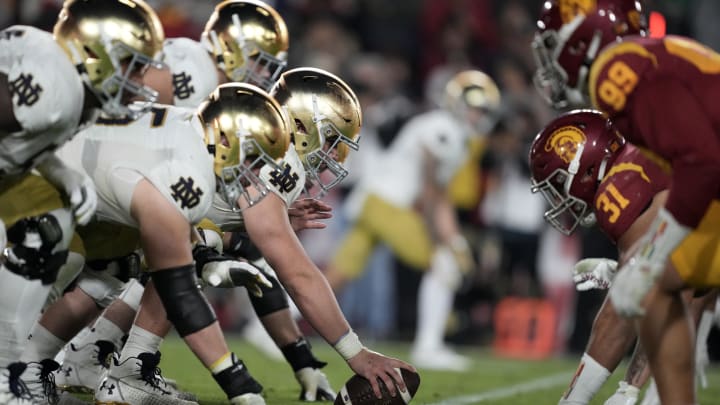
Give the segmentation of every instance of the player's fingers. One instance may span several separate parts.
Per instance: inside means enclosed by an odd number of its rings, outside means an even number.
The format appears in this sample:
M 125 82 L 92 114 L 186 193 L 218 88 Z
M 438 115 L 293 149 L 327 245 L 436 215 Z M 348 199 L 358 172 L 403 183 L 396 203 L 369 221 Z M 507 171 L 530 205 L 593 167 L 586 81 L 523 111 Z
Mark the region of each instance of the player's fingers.
M 594 288 L 594 283 L 591 281 L 587 281 L 580 283 L 576 284 L 576 289 L 579 291 L 585 291 L 590 290 Z
M 395 371 L 394 370 L 390 371 L 386 371 L 380 374 L 380 377 L 384 383 L 388 390 L 391 396 L 395 397 L 397 395 L 397 391 L 395 383 L 395 380 L 398 379 Z
M 382 397 L 381 391 L 379 385 L 377 378 L 373 377 L 374 378 L 369 379 L 372 389 L 376 397 L 376 398 L 381 399 Z

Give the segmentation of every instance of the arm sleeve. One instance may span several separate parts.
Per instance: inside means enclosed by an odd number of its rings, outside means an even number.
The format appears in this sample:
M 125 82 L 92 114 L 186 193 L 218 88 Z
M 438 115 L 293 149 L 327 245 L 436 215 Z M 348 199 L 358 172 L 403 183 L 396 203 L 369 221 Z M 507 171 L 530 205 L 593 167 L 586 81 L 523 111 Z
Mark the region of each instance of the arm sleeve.
M 670 190 L 666 207 L 679 223 L 693 228 L 697 226 L 713 199 L 717 197 L 720 190 L 720 139 L 703 107 L 690 91 L 677 80 L 665 79 L 660 85 L 659 80 L 639 88 L 634 101 L 635 109 L 634 119 L 639 133 L 633 135 L 637 136 L 641 134 L 643 143 L 653 152 L 668 160 L 672 167 Z

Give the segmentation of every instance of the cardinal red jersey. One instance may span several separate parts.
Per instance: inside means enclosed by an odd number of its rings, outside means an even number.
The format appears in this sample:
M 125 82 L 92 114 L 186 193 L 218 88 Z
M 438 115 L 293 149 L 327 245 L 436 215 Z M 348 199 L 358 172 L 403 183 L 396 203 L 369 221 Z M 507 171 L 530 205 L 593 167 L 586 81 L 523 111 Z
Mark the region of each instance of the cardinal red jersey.
M 693 227 L 697 225 L 713 199 L 720 195 L 720 104 L 716 100 L 720 93 L 720 55 L 693 40 L 675 36 L 662 38 L 629 37 L 604 49 L 593 64 L 589 80 L 590 95 L 594 106 L 607 113 L 628 140 L 667 161 L 672 168 L 671 188 L 666 207 L 680 223 Z
M 668 188 L 670 179 L 667 173 L 649 157 L 636 147 L 628 144 L 622 151 L 613 164 L 608 170 L 595 195 L 594 208 L 598 226 L 615 243 L 647 208 L 656 194 Z

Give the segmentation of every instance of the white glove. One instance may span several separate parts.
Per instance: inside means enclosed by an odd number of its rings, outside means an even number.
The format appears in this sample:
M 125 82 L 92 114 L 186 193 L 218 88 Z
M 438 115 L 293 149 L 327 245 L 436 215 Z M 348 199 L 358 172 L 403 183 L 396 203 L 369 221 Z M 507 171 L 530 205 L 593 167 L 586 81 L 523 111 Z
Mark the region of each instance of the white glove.
M 272 288 L 272 284 L 259 269 L 249 263 L 235 260 L 227 260 L 223 261 L 215 261 L 209 262 L 203 266 L 202 273 L 202 278 L 205 282 L 214 287 L 231 288 L 237 286 L 244 286 L 252 294 L 259 297 L 263 295 L 261 286 Z
M 38 165 L 37 169 L 45 179 L 49 181 L 55 188 L 61 191 L 69 197 L 70 203 L 76 222 L 81 225 L 87 224 L 91 219 L 96 210 L 98 201 L 96 191 L 92 180 L 84 173 L 79 172 L 69 167 L 53 154 L 49 156 Z
M 320 369 L 308 367 L 306 367 L 299 370 L 295 373 L 296 379 L 300 383 L 302 391 L 301 390 L 300 400 L 313 402 L 316 401 L 331 401 L 335 399 L 336 395 L 335 391 L 331 388 L 326 376 Z
M 603 404 L 606 405 L 634 405 L 637 401 L 639 392 L 638 388 L 626 383 L 625 381 L 619 381 L 619 386 L 615 393 Z
M 675 219 L 666 209 L 662 208 L 648 231 L 639 242 L 640 247 L 628 261 L 620 268 L 619 273 L 609 292 L 613 305 L 619 314 L 626 317 L 643 315 L 645 311 L 642 307 L 642 302 L 656 280 L 664 270 L 670 255 L 686 236 L 690 232 L 689 228 L 678 223 Z
M 617 272 L 617 261 L 604 258 L 587 258 L 581 260 L 575 264 L 573 271 L 573 280 L 578 291 L 586 291 L 592 289 L 605 289 L 609 288 Z

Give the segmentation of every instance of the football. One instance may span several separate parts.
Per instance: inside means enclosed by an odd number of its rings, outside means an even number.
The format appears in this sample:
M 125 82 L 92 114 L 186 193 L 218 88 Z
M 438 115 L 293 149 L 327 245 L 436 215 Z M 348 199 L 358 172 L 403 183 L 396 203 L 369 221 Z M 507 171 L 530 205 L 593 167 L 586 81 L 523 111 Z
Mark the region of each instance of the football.
M 419 374 L 405 369 L 396 369 L 400 372 L 407 388 L 407 391 L 403 393 L 398 390 L 396 396 L 392 397 L 384 383 L 380 380 L 380 386 L 383 397 L 379 400 L 373 392 L 370 382 L 363 377 L 356 374 L 351 377 L 340 390 L 333 405 L 403 405 L 408 404 L 415 395 L 420 385 L 420 378 Z

